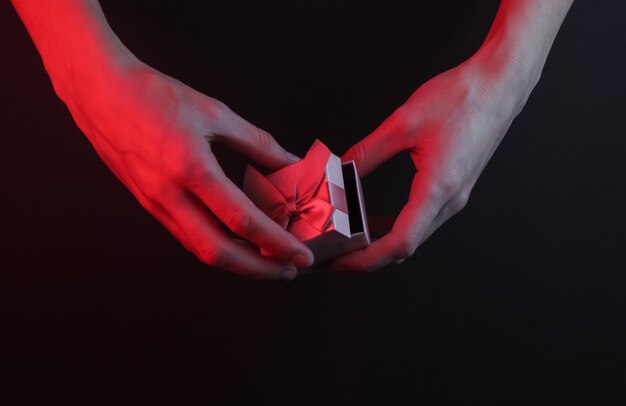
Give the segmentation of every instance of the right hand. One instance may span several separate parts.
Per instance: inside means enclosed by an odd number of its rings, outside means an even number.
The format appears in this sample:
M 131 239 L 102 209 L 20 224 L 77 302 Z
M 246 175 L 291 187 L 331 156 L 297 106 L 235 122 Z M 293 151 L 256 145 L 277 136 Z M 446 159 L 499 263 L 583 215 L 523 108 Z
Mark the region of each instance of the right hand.
M 292 279 L 296 274 L 296 267 L 309 267 L 313 261 L 313 254 L 304 244 L 273 221 L 260 210 L 226 177 L 211 150 L 212 142 L 222 142 L 269 169 L 278 169 L 299 160 L 282 148 L 271 135 L 244 120 L 219 101 L 204 95 L 134 59 L 112 75 L 72 84 L 72 92 L 62 92 L 63 86 L 54 85 L 59 95 L 67 104 L 77 124 L 89 139 L 101 158 L 146 209 L 155 217 L 189 250 L 205 263 L 257 279 Z M 223 225 L 245 240 L 270 252 L 272 257 L 262 256 L 257 248 L 227 235 Z

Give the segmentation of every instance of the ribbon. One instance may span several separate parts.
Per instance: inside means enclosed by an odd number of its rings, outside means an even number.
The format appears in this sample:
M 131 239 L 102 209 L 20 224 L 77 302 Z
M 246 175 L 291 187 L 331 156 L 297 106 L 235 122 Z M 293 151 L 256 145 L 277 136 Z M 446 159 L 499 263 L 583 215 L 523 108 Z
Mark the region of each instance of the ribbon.
M 321 187 L 324 181 L 326 168 L 331 152 L 324 144 L 317 140 L 309 150 L 302 160 L 277 171 L 266 177 L 257 170 L 251 166 L 247 168 L 244 181 L 244 189 L 256 205 L 264 212 L 284 228 L 291 231 L 294 223 L 300 221 L 305 222 L 320 233 L 324 232 L 330 224 L 334 208 L 330 201 L 328 190 Z

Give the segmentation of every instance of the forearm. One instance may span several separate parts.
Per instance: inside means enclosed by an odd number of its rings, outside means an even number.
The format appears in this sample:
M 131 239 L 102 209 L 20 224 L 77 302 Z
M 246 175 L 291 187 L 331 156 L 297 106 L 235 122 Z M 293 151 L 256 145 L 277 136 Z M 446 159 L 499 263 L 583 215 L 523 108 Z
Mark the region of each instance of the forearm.
M 484 70 L 483 75 L 489 83 L 490 79 L 496 86 L 505 87 L 509 93 L 513 92 L 524 102 L 538 81 L 549 52 L 562 22 L 574 0 L 503 0 L 489 34 L 480 49 L 473 57 Z
M 104 82 L 110 73 L 122 68 L 134 59 L 132 55 L 110 29 L 97 0 L 11 0 L 14 6 L 30 34 L 42 58 L 45 67 L 59 96 L 66 101 L 76 96 L 76 84 L 87 85 L 94 85 Z

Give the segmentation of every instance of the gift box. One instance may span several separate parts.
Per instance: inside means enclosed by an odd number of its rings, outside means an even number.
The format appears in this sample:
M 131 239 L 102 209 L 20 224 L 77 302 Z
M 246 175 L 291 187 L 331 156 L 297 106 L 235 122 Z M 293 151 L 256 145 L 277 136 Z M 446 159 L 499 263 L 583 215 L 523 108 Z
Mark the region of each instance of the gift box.
M 316 264 L 323 261 L 347 252 L 362 248 L 371 243 L 365 212 L 362 188 L 354 161 L 344 163 L 317 139 L 303 159 L 268 175 L 264 175 L 249 164 L 246 170 L 243 190 L 253 203 L 284 228 L 304 242 L 313 252 Z

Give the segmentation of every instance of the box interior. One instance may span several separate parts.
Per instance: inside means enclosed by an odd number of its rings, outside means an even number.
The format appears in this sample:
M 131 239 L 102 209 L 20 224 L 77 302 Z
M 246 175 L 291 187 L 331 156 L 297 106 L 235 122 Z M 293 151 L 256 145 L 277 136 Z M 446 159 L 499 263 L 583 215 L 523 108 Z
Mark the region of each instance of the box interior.
M 344 181 L 344 185 L 346 196 L 351 234 L 362 232 L 364 232 L 363 217 L 361 211 L 356 182 L 356 169 L 353 161 L 342 164 L 342 170 Z

